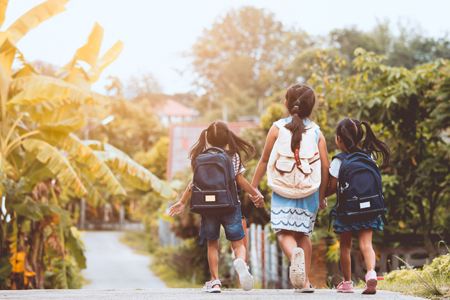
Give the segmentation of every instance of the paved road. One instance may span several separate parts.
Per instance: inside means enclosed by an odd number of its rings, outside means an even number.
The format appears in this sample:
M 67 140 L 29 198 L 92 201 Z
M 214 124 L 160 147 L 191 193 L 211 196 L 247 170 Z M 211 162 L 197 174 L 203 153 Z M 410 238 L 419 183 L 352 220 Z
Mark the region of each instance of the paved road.
M 136 254 L 133 250 L 119 241 L 120 237 L 125 233 L 119 232 L 114 232 L 104 231 L 102 232 L 85 232 L 83 237 L 86 247 L 87 269 L 83 271 L 86 279 L 90 281 L 89 285 L 83 286 L 83 289 L 99 289 L 103 290 L 110 289 L 130 289 L 134 288 L 149 289 L 161 289 L 166 288 L 164 282 L 154 275 L 148 267 L 150 264 L 150 257 Z
M 423 299 L 390 292 L 380 291 L 375 295 L 361 295 L 361 291 L 358 291 L 354 294 L 339 294 L 334 290 L 318 290 L 313 294 L 298 294 L 293 292 L 293 290 L 254 290 L 247 292 L 240 290 L 234 290 L 224 291 L 220 294 L 209 294 L 203 293 L 198 289 L 149 289 L 145 290 L 50 290 L 16 291 L 0 291 L 0 299 L 6 299 L 10 300 L 15 299 L 50 300 L 54 299 L 75 300 L 87 299 L 90 300 L 98 300 L 109 299 L 113 300 L 124 299 L 136 300 L 153 299 L 163 300 L 167 299 L 172 300 L 192 300 L 203 299 L 226 300 L 288 300 L 293 299 L 324 300 L 357 300 L 361 299 L 378 300 L 384 299 L 395 300 L 415 300 Z

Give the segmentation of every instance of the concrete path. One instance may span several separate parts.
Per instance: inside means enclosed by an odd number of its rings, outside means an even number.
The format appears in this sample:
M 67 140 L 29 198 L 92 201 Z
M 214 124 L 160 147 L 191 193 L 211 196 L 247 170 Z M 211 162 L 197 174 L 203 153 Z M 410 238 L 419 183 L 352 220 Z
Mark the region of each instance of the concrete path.
M 230 300 L 288 300 L 292 299 L 325 300 L 357 300 L 361 299 L 378 300 L 384 299 L 395 300 L 406 300 L 423 299 L 418 297 L 407 296 L 396 293 L 380 291 L 375 295 L 361 295 L 361 291 L 357 291 L 353 294 L 347 294 L 337 293 L 336 290 L 317 290 L 312 294 L 302 294 L 294 293 L 293 290 L 254 290 L 247 292 L 240 290 L 232 290 L 224 291 L 219 294 L 209 294 L 201 292 L 199 289 L 149 289 L 145 290 L 45 290 L 13 291 L 0 291 L 0 299 L 6 299 L 10 300 L 15 299 L 49 300 L 56 299 L 73 300 L 77 299 L 98 300 L 108 299 L 112 300 L 125 299 L 135 300 L 154 299 L 163 300 L 167 299 L 172 300 L 195 300 L 199 299 Z
M 133 289 L 137 288 L 146 289 L 161 289 L 166 288 L 164 282 L 154 275 L 148 267 L 151 261 L 150 257 L 137 254 L 130 248 L 118 240 L 125 234 L 121 232 L 112 232 L 108 231 L 96 232 L 90 232 L 88 231 L 84 233 L 83 240 L 86 246 L 87 269 L 83 271 L 86 279 L 91 282 L 82 289 Z

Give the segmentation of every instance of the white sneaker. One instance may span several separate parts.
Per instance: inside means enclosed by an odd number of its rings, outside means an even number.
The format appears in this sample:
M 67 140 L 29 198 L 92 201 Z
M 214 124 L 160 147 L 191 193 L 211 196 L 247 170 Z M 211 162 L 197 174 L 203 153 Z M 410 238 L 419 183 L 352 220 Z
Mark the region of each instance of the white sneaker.
M 235 260 L 233 264 L 235 269 L 239 276 L 239 278 L 240 284 L 243 289 L 243 290 L 248 291 L 252 289 L 254 285 L 254 281 L 253 276 L 249 273 L 248 268 L 246 264 L 242 259 L 239 258 Z
M 304 252 L 302 248 L 294 248 L 291 259 L 290 275 L 290 279 L 292 286 L 296 289 L 302 289 L 304 286 L 306 277 L 305 270 L 305 265 Z

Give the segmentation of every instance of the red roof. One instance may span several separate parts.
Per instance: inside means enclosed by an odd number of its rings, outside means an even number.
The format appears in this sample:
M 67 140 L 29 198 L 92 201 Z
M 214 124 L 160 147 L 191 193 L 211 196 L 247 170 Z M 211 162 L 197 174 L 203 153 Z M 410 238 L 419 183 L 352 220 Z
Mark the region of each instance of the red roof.
M 186 106 L 172 99 L 168 99 L 164 101 L 155 109 L 159 112 L 160 112 L 166 116 L 170 117 L 173 116 L 192 116 L 192 117 L 196 116 L 196 113 Z

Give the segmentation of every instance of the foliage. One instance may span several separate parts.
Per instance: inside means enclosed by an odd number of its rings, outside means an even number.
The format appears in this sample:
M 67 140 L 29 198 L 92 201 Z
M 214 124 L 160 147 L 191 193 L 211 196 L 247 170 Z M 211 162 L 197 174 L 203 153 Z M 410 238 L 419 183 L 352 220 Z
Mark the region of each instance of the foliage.
M 217 19 L 210 30 L 205 30 L 188 55 L 193 58 L 193 70 L 198 75 L 195 84 L 207 92 L 196 102 L 195 106 L 205 118 L 210 119 L 219 116 L 214 110 L 220 111 L 223 104 L 227 104 L 229 120 L 235 120 L 241 116 L 256 115 L 261 112 L 258 109 L 258 101 L 283 88 L 285 81 L 292 81 L 288 71 L 290 63 L 296 56 L 291 53 L 295 53 L 308 46 L 309 38 L 304 32 L 296 32 L 285 29 L 280 22 L 275 20 L 273 14 L 262 9 L 257 9 L 253 7 L 243 7 L 237 10 L 231 10 L 224 16 Z
M 56 288 L 78 288 L 82 285 L 79 270 L 85 267 L 84 247 L 79 234 L 73 224 L 75 215 L 71 215 L 80 198 L 86 196 L 91 205 L 99 204 L 100 194 L 118 196 L 126 195 L 124 182 L 144 191 L 152 190 L 164 197 L 171 199 L 173 195 L 172 188 L 123 153 L 109 144 L 82 141 L 72 133 L 86 125 L 83 108 L 108 104 L 109 98 L 89 90 L 91 85 L 98 80 L 101 72 L 118 57 L 124 44 L 119 41 L 98 59 L 103 36 L 103 28 L 96 24 L 86 44 L 77 50 L 72 60 L 62 68 L 63 72 L 59 78 L 40 75 L 38 71 L 24 59 L 16 44 L 26 33 L 50 17 L 65 10 L 64 6 L 69 0 L 48 0 L 23 15 L 5 31 L 0 32 L 0 57 L 1 143 L 0 194 L 3 206 L 0 215 L 0 284 L 3 289 Z M 0 25 L 4 22 L 5 2 L 0 9 Z
M 450 296 L 450 255 L 446 255 L 438 256 L 429 264 L 420 269 L 415 269 L 411 266 L 402 267 L 389 273 L 384 275 L 384 280 L 379 282 L 378 287 L 381 290 L 385 290 L 404 293 L 426 298 L 436 298 L 443 299 Z M 358 288 L 362 288 L 365 283 L 361 281 L 354 287 Z
M 162 136 L 166 135 L 165 129 L 161 125 L 157 116 L 152 108 L 145 104 L 145 102 L 139 103 L 134 103 L 124 98 L 117 96 L 113 96 L 110 104 L 94 110 L 90 109 L 86 111 L 90 120 L 94 121 L 103 119 L 111 115 L 115 117 L 114 121 L 104 126 L 101 126 L 89 132 L 89 136 L 101 141 L 109 143 L 132 157 L 138 152 L 142 150 L 146 152 L 150 150 L 158 140 Z
M 161 137 L 155 144 L 150 151 L 146 152 L 142 151 L 135 154 L 133 158 L 141 165 L 146 168 L 156 176 L 160 178 L 165 178 L 166 173 L 167 161 L 168 150 L 169 144 L 169 137 Z
M 433 61 L 440 58 L 450 59 L 450 41 L 446 38 L 434 38 L 423 36 L 423 30 L 418 26 L 411 26 L 407 27 L 399 22 L 398 27 L 399 36 L 395 36 L 391 27 L 388 21 L 380 22 L 369 32 L 364 32 L 354 27 L 333 30 L 329 33 L 328 38 L 331 45 L 338 49 L 341 57 L 348 61 L 352 61 L 355 57 L 354 50 L 359 47 L 373 52 L 378 55 L 385 55 L 387 58 L 386 64 L 390 66 L 403 67 L 411 69 L 417 65 Z M 344 74 L 355 73 L 350 65 L 345 68 Z
M 445 91 L 450 73 L 448 61 L 440 60 L 417 66 L 411 70 L 395 67 L 389 67 L 381 63 L 384 57 L 356 48 L 354 64 L 356 75 L 329 80 L 323 75 L 317 73 L 311 77 L 311 83 L 320 92 L 324 91 L 324 101 L 327 105 L 327 123 L 336 123 L 341 117 L 335 111 L 345 111 L 347 115 L 368 121 L 391 147 L 391 163 L 383 168 L 383 173 L 392 176 L 387 182 L 387 199 L 390 204 L 389 216 L 392 221 L 392 229 L 402 222 L 411 232 L 421 232 L 430 257 L 434 257 L 435 251 L 431 239 L 431 234 L 446 229 L 440 220 L 444 220 L 450 199 L 447 192 L 450 159 L 447 143 L 443 141 L 442 133 L 448 126 L 449 110 L 441 104 L 448 102 L 448 95 Z M 443 121 L 436 123 L 436 118 Z

